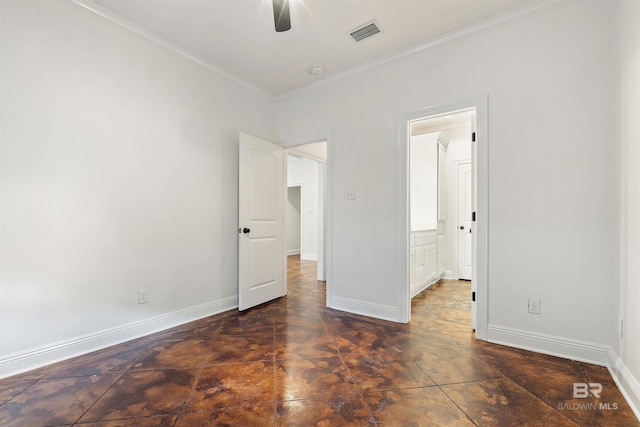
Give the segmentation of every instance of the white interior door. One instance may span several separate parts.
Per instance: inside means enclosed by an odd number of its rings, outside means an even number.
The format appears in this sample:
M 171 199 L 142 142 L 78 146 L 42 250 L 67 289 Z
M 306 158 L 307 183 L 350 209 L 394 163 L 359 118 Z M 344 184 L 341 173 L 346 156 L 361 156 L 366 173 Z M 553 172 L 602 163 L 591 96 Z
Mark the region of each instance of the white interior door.
M 468 280 L 472 280 L 472 194 L 473 190 L 472 181 L 472 172 L 470 163 L 463 163 L 458 165 L 458 222 L 457 226 L 458 240 L 458 275 L 459 279 Z
M 285 187 L 284 162 L 284 148 L 240 132 L 239 143 L 239 218 L 238 222 L 239 242 L 239 309 L 244 310 L 282 296 L 286 293 L 286 287 L 284 271 L 284 191 Z

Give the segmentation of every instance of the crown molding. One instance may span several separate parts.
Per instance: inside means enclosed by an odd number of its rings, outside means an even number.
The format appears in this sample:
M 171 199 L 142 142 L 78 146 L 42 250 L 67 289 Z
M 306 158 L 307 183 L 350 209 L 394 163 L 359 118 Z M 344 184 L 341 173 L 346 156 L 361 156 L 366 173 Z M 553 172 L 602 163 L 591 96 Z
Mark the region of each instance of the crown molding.
M 97 17 L 102 19 L 106 22 L 150 41 L 216 74 L 221 77 L 240 85 L 247 89 L 257 93 L 270 99 L 274 99 L 274 95 L 214 65 L 195 54 L 161 37 L 154 33 L 131 22 L 114 13 L 107 10 L 88 0 L 58 0 L 62 3 L 70 6 L 93 17 Z
M 457 30 L 455 30 L 410 47 L 350 68 L 318 81 L 297 87 L 274 96 L 277 102 L 296 95 L 361 73 L 398 60 L 415 55 L 422 52 L 450 42 L 472 36 L 481 33 L 499 29 L 517 22 L 575 3 L 581 0 L 542 0 L 532 2 L 523 6 L 496 16 L 480 21 Z

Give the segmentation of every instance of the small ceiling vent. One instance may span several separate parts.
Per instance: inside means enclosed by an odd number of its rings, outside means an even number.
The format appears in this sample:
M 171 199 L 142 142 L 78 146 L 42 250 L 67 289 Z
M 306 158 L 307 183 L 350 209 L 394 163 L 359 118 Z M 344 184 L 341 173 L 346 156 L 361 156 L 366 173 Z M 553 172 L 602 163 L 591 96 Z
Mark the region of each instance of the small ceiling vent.
M 381 32 L 380 28 L 375 21 L 371 22 L 363 25 L 355 29 L 350 32 L 350 36 L 357 42 L 361 41 L 372 36 Z

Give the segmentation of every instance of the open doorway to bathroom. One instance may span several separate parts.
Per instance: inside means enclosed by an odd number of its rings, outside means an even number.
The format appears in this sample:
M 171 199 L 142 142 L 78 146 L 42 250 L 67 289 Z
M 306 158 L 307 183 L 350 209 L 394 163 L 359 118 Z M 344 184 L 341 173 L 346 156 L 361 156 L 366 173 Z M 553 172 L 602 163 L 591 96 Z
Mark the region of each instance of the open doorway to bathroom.
M 475 199 L 475 160 L 474 149 L 476 125 L 476 108 L 468 108 L 419 117 L 409 122 L 408 158 L 409 180 L 409 228 L 408 232 L 409 268 L 408 276 L 410 296 L 414 303 L 427 296 L 429 287 L 449 287 L 462 316 L 468 317 L 466 323 L 475 329 L 474 314 L 475 310 L 473 274 L 473 216 Z

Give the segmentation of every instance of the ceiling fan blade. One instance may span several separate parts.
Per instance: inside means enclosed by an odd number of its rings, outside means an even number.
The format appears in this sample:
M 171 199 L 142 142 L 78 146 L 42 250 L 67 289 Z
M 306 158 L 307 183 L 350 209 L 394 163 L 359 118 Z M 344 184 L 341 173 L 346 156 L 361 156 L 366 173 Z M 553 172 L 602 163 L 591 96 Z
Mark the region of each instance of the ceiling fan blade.
M 275 32 L 283 32 L 291 29 L 291 25 L 289 4 L 289 0 L 272 0 L 273 4 L 275 27 Z

